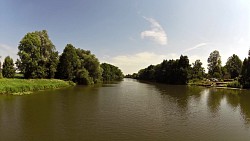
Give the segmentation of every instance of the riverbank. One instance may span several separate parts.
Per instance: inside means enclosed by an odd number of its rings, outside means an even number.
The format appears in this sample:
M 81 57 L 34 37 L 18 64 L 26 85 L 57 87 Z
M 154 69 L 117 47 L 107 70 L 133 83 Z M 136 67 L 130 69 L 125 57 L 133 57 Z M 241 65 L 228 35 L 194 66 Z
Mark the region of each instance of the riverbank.
M 74 84 L 76 83 L 61 80 L 55 79 L 0 79 L 0 94 L 7 94 L 18 95 L 29 94 L 35 91 L 43 90 L 60 88 L 72 86 L 76 85 Z
M 218 88 L 233 89 L 242 89 L 242 87 L 238 81 L 222 82 L 215 82 L 204 80 L 200 80 L 192 81 L 192 80 L 187 84 L 190 85 L 200 86 L 207 87 L 214 87 Z

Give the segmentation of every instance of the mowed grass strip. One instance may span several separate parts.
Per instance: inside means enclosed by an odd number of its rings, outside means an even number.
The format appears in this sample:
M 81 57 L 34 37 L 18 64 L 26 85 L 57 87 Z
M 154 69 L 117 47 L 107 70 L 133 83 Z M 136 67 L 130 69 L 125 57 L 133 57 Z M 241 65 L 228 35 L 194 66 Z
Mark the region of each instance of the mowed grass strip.
M 7 79 L 3 78 L 5 79 L 0 79 L 0 94 L 14 94 L 19 95 L 31 93 L 31 92 L 36 91 L 50 89 L 54 89 L 58 88 L 67 87 L 75 85 L 73 82 L 71 82 L 55 79 Z

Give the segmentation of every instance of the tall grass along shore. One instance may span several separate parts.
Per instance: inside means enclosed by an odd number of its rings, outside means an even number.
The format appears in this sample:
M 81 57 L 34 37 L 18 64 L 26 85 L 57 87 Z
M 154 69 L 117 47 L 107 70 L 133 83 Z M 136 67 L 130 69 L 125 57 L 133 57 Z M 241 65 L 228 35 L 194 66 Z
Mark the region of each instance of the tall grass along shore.
M 7 79 L 3 78 L 5 79 L 0 79 L 0 94 L 8 94 L 19 95 L 28 94 L 34 91 L 44 90 L 48 89 L 52 89 L 66 87 L 75 85 L 76 84 L 72 82 L 55 79 Z

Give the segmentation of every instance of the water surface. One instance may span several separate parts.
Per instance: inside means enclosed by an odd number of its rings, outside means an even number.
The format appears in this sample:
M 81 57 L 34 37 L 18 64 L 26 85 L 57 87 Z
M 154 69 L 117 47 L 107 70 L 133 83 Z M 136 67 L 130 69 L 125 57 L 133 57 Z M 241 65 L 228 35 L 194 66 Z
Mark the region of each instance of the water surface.
M 209 141 L 213 140 L 242 141 L 250 141 L 250 91 L 246 90 L 230 90 L 198 87 L 182 86 L 177 86 L 161 84 L 139 82 L 131 79 L 125 79 L 124 81 L 112 84 L 104 84 L 100 86 L 77 86 L 77 87 L 37 92 L 34 94 L 22 96 L 16 96 L 0 95 L 0 141 L 45 141 L 56 140 L 64 141 L 83 140 L 129 140 L 144 141 L 151 140 L 155 141 L 176 140 L 194 141 L 197 140 Z

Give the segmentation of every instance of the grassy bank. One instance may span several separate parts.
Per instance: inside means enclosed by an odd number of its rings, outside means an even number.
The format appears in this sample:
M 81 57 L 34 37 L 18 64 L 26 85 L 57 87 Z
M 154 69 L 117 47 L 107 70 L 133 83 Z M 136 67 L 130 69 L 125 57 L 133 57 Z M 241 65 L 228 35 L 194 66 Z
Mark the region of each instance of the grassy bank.
M 188 85 L 204 86 L 207 87 L 216 87 L 231 88 L 235 88 L 240 89 L 242 88 L 241 84 L 237 81 L 225 82 L 222 81 L 218 82 L 214 82 L 210 81 L 203 79 L 205 80 L 193 80 L 189 81 Z
M 42 90 L 59 88 L 71 86 L 76 85 L 72 82 L 69 82 L 61 80 L 53 79 L 0 79 L 0 94 L 10 94 L 19 95 L 31 93 L 31 92 L 36 91 Z

